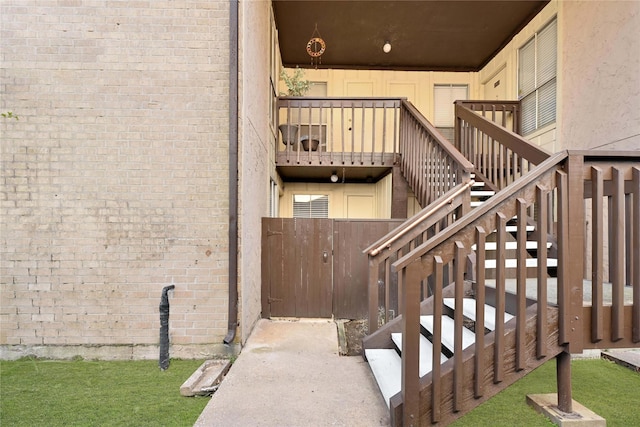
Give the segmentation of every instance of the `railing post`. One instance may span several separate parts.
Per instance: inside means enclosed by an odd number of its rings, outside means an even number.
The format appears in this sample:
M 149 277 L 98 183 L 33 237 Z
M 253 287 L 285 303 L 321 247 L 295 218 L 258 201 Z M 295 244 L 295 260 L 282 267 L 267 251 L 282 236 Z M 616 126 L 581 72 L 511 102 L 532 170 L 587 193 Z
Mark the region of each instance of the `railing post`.
M 566 245 L 568 258 L 565 263 L 567 270 L 563 275 L 569 290 L 569 301 L 564 301 L 570 305 L 565 312 L 569 317 L 570 326 L 568 341 L 570 353 L 581 353 L 583 349 L 583 332 L 584 332 L 582 315 L 583 299 L 584 260 L 585 248 L 584 242 L 585 224 L 584 195 L 584 159 L 582 155 L 574 155 L 570 153 L 566 163 L 568 179 L 568 241 Z
M 419 413 L 419 349 L 420 327 L 420 306 L 421 258 L 404 268 L 402 273 L 405 284 L 402 295 L 404 306 L 402 336 L 402 386 L 401 390 L 403 406 L 403 426 L 420 426 Z
M 557 371 L 558 406 L 561 411 L 568 413 L 572 412 L 571 361 L 571 353 L 582 352 L 583 348 L 583 332 L 582 321 L 584 260 L 584 232 L 585 228 L 584 209 L 584 158 L 580 155 L 574 155 L 570 153 L 565 164 L 567 179 L 567 194 L 562 196 L 568 198 L 565 206 L 567 211 L 559 221 L 567 224 L 560 224 L 560 228 L 566 231 L 558 237 L 567 240 L 561 242 L 562 247 L 560 264 L 561 270 L 559 277 L 559 290 L 562 294 L 558 300 L 562 317 L 560 324 L 569 325 L 561 334 L 560 340 L 566 343 L 565 350 L 556 357 Z

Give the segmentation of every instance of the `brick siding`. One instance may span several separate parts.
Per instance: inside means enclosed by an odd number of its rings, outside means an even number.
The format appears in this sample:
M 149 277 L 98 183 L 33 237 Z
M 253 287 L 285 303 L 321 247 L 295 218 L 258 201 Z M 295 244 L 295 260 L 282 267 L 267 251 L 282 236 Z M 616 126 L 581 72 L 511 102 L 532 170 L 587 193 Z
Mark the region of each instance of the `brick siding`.
M 1 148 L 0 237 L 1 320 L 0 346 L 157 346 L 159 326 L 158 307 L 163 287 L 172 284 L 170 327 L 171 341 L 189 356 L 188 348 L 221 342 L 227 328 L 228 140 L 228 1 L 92 1 L 88 0 L 30 1 L 3 1 L 0 7 L 1 31 L 0 112 L 12 111 L 20 120 L 0 118 Z

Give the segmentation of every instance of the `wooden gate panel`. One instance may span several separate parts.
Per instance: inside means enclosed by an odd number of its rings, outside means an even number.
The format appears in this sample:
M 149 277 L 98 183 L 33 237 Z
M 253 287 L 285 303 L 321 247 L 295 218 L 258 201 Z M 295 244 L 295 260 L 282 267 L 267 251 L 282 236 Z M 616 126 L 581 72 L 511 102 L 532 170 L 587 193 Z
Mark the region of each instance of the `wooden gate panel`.
M 300 276 L 297 282 L 296 295 L 296 317 L 313 317 L 324 318 L 332 316 L 332 253 L 333 221 L 326 219 L 295 219 L 296 227 L 296 239 L 290 244 L 299 250 L 298 269 Z
M 347 319 L 367 319 L 368 307 L 368 257 L 362 251 L 374 242 L 402 223 L 404 220 L 335 220 L 334 227 L 334 271 L 333 294 L 333 313 L 336 318 Z
M 262 316 L 266 318 L 275 317 L 307 317 L 327 318 L 333 316 L 345 319 L 366 319 L 368 307 L 367 296 L 368 258 L 361 251 L 400 224 L 403 220 L 342 220 L 322 219 L 262 218 Z
M 331 258 L 332 248 L 332 220 L 318 219 L 263 218 L 262 247 L 262 316 L 266 318 L 273 317 L 332 317 L 332 262 Z

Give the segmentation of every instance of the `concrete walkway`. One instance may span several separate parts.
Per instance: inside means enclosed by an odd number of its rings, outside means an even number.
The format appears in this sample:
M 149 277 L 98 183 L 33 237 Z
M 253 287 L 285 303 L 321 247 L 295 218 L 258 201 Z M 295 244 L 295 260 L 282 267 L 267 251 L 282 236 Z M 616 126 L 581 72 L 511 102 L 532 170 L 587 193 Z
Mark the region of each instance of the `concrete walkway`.
M 294 427 L 311 426 L 315 427 L 332 426 L 368 427 L 389 425 L 388 409 L 366 362 L 359 356 L 338 356 L 337 326 L 333 321 L 323 320 L 271 321 L 263 319 L 258 322 L 245 346 L 217 391 L 196 422 L 195 426 L 253 427 L 262 426 Z

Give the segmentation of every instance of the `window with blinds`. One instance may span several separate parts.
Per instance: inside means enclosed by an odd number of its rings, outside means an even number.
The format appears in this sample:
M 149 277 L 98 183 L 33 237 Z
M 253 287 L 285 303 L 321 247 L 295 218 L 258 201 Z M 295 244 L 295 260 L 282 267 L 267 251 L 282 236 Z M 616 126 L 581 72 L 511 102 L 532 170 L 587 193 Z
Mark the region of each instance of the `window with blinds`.
M 454 110 L 454 101 L 459 100 L 464 100 L 468 99 L 468 85 L 460 85 L 449 84 L 445 85 L 434 85 L 434 124 L 447 139 L 453 141 L 454 135 L 454 125 L 455 121 Z
M 328 195 L 293 195 L 293 218 L 328 218 Z
M 557 58 L 557 26 L 555 18 L 523 46 L 519 49 L 518 66 L 518 91 L 522 106 L 522 133 L 525 135 L 556 121 L 556 80 Z

